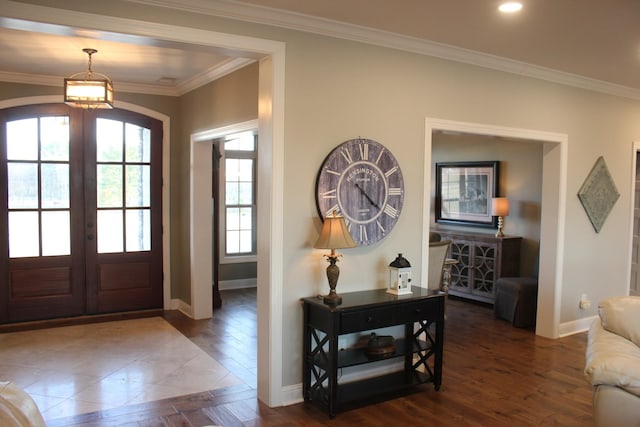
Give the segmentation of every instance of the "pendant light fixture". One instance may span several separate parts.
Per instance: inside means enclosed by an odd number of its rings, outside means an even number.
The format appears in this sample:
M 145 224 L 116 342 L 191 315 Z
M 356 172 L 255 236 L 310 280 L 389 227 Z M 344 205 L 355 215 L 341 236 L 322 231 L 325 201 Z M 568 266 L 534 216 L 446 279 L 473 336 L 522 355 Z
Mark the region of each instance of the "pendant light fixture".
M 64 102 L 72 107 L 88 109 L 107 108 L 113 108 L 113 88 L 112 83 L 109 77 L 103 74 L 92 71 L 92 55 L 98 52 L 96 49 L 88 48 L 82 49 L 88 56 L 88 71 L 77 73 L 68 78 L 64 78 Z

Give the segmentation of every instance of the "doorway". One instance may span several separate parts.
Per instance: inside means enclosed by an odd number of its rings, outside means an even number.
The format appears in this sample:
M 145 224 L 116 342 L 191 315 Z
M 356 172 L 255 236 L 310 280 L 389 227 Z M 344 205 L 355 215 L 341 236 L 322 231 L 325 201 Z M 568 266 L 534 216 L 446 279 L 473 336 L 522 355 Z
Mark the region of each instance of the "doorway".
M 5 239 L 0 242 L 5 257 L 0 262 L 0 275 L 6 279 L 0 289 L 0 322 L 13 322 L 156 308 L 162 308 L 162 124 L 158 120 L 125 110 L 77 110 L 62 104 L 48 104 L 4 109 L 0 114 L 2 129 L 0 140 L 2 188 L 0 212 Z
M 39 24 L 32 22 L 33 16 L 47 16 L 42 20 L 71 29 L 79 28 L 109 31 L 119 33 L 135 27 L 135 34 L 148 37 L 156 41 L 177 43 L 215 48 L 221 46 L 249 53 L 260 60 L 259 102 L 260 140 L 259 157 L 266 160 L 258 170 L 260 191 L 258 203 L 262 208 L 258 221 L 259 230 L 258 246 L 262 248 L 258 262 L 258 280 L 261 284 L 257 297 L 258 317 L 258 346 L 261 356 L 258 361 L 258 398 L 270 406 L 276 406 L 289 399 L 283 396 L 282 381 L 283 312 L 282 307 L 283 247 L 281 238 L 283 231 L 283 196 L 284 122 L 285 44 L 281 42 L 150 22 L 140 22 L 113 17 L 106 20 L 100 16 L 67 10 L 52 9 L 38 6 L 16 4 L 12 10 L 14 18 L 21 19 L 37 28 L 44 28 Z M 211 263 L 210 218 L 209 205 L 194 209 L 205 198 L 198 195 L 210 194 L 210 169 L 205 156 L 211 154 L 194 139 L 191 144 L 192 166 L 190 193 L 189 237 L 190 303 L 171 298 L 170 234 L 172 230 L 169 223 L 169 143 L 165 136 L 163 163 L 165 204 L 164 255 L 164 299 L 166 307 L 179 307 L 196 319 L 211 317 L 211 275 L 207 270 Z M 165 119 L 165 135 L 169 134 L 168 123 Z M 136 105 L 116 101 L 116 105 Z M 142 109 L 155 117 L 153 110 Z M 158 113 L 157 117 L 167 117 Z M 36 98 L 54 98 L 45 96 Z M 210 233 L 203 233 L 204 228 Z
M 539 257 L 538 264 L 540 268 L 539 273 L 538 309 L 536 329 L 536 334 L 550 338 L 558 338 L 561 334 L 560 325 L 560 297 L 562 270 L 562 258 L 561 243 L 564 238 L 564 218 L 566 186 L 566 171 L 568 136 L 564 134 L 463 122 L 431 118 L 425 118 L 424 187 L 429 189 L 431 174 L 432 134 L 437 131 L 447 131 L 481 135 L 491 135 L 542 144 L 543 158 L 543 171 Z M 429 218 L 431 206 L 430 197 L 424 197 L 423 216 Z M 429 221 L 425 221 L 423 227 L 423 241 L 428 241 Z M 424 276 L 428 272 L 428 260 L 426 251 L 422 252 L 422 264 L 427 266 L 423 271 Z M 426 282 L 426 276 L 421 279 Z
M 257 154 L 258 140 L 257 136 L 258 128 L 231 132 L 213 140 L 212 174 L 213 178 L 213 249 L 214 257 L 213 280 L 214 308 L 219 300 L 219 290 L 253 288 L 257 287 L 257 210 L 257 187 L 256 174 L 258 161 Z

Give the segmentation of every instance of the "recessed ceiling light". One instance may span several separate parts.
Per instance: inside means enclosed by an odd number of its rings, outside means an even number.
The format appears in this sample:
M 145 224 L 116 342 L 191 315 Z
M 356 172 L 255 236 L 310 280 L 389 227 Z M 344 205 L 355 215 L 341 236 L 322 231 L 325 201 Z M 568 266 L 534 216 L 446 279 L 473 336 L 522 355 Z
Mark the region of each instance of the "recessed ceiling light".
M 518 2 L 506 2 L 502 4 L 498 8 L 501 12 L 506 13 L 513 13 L 517 12 L 521 10 L 523 6 L 522 3 Z

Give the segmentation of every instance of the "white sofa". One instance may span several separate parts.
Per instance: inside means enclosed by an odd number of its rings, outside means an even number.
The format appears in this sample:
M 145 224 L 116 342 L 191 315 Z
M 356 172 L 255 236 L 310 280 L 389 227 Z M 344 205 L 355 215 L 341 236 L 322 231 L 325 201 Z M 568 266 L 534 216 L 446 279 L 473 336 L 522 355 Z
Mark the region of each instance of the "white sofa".
M 39 410 L 32 398 L 17 385 L 8 381 L 0 381 L 0 426 L 5 427 L 45 427 L 45 423 Z
M 586 355 L 585 375 L 594 388 L 593 403 L 594 422 L 596 427 L 640 426 L 640 297 L 617 297 L 602 301 L 598 307 L 598 318 L 592 325 L 589 331 Z

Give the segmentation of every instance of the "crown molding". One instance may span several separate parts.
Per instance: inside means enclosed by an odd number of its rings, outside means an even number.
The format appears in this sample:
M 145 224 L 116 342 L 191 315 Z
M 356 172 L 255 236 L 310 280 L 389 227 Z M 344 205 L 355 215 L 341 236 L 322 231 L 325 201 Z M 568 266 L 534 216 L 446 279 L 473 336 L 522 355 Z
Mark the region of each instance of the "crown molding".
M 121 82 L 114 82 L 114 91 L 117 97 L 117 92 L 151 94 L 149 95 L 169 96 L 176 97 L 181 96 L 204 85 L 221 78 L 254 62 L 254 59 L 240 58 L 230 58 L 230 59 L 193 77 L 174 86 L 167 86 Z M 64 78 L 58 76 L 5 72 L 0 70 L 0 81 L 21 84 L 38 85 L 58 87 L 63 87 Z
M 63 88 L 64 78 L 58 76 L 5 72 L 0 70 L 0 81 L 5 82 L 23 84 L 49 86 Z M 117 96 L 117 92 L 139 93 L 166 96 L 179 96 L 180 94 L 176 87 L 166 87 L 155 85 L 139 84 L 120 82 L 114 83 L 114 92 Z
M 176 89 L 179 96 L 213 81 L 214 81 L 234 72 L 256 61 L 255 59 L 239 58 L 232 58 L 187 80 L 179 84 Z
M 253 5 L 231 0 L 219 0 L 214 2 L 207 0 L 126 0 L 130 2 L 191 12 L 295 30 L 391 48 L 477 66 L 598 92 L 623 97 L 640 100 L 640 90 L 629 87 L 518 61 L 418 38 L 365 27 L 262 6 Z

